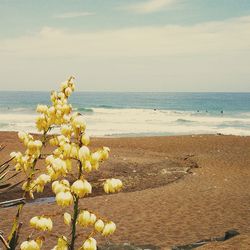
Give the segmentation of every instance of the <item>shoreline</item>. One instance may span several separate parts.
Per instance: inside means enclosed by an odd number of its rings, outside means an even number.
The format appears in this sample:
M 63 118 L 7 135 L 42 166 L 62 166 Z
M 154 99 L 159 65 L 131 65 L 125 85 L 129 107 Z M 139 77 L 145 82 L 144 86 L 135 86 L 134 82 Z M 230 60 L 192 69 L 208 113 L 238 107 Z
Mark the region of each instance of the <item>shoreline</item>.
M 241 135 L 233 134 L 213 133 L 194 133 L 186 134 L 178 133 L 174 134 L 154 133 L 156 134 L 148 133 L 150 134 L 142 133 L 136 133 L 132 134 L 127 134 L 107 135 L 91 135 L 90 137 L 94 139 L 106 139 L 110 138 L 112 139 L 135 138 L 145 138 L 172 137 L 191 137 L 210 136 L 225 136 L 244 137 L 250 137 L 250 135 Z M 12 133 L 16 134 L 21 130 L 0 130 L 0 134 L 8 133 Z M 30 132 L 24 131 L 31 134 L 37 136 L 41 135 L 41 133 L 37 132 Z M 49 135 L 56 135 L 59 133 L 49 133 Z

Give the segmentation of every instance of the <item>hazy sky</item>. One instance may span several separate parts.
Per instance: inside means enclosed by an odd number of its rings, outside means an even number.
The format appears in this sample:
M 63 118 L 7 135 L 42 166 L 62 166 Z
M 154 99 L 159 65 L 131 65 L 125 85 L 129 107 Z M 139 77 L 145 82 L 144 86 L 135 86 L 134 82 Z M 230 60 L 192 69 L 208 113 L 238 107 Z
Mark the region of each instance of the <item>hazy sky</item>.
M 250 91 L 250 0 L 46 0 L 0 0 L 0 90 L 46 90 L 55 89 L 59 83 L 72 74 L 77 77 L 77 90 L 111 91 Z

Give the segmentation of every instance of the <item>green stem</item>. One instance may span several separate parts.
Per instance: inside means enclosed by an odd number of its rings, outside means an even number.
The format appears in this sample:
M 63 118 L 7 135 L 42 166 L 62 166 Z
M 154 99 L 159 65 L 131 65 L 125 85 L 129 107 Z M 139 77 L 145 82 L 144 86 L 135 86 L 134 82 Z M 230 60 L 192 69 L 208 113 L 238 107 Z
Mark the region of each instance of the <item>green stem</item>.
M 74 212 L 72 224 L 72 228 L 71 241 L 69 249 L 72 250 L 74 250 L 74 246 L 76 237 L 76 224 L 78 213 L 78 206 L 79 198 L 77 197 L 75 197 L 74 206 Z
M 74 202 L 74 211 L 72 223 L 71 241 L 70 243 L 69 250 L 74 250 L 74 246 L 76 238 L 76 224 L 79 211 L 78 207 L 79 201 L 79 197 L 75 196 L 73 197 L 75 197 Z M 82 164 L 79 160 L 78 163 L 79 161 L 79 167 L 78 178 L 80 178 L 82 173 Z

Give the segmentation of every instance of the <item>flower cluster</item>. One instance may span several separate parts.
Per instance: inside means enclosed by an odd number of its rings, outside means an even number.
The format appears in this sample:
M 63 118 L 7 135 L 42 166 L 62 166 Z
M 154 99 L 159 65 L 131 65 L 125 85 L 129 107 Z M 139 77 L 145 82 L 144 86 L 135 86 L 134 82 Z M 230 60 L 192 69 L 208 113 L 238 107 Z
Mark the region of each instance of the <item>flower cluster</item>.
M 54 125 L 61 125 L 65 123 L 68 123 L 70 119 L 70 114 L 72 110 L 72 106 L 68 103 L 68 98 L 74 90 L 75 86 L 73 82 L 74 77 L 71 77 L 68 81 L 61 84 L 61 90 L 59 93 L 55 91 L 54 90 L 51 94 L 51 99 L 52 105 L 53 106 L 49 107 L 46 105 L 38 105 L 37 108 L 37 112 L 40 113 L 40 114 L 36 121 L 36 124 L 38 131 L 48 131 L 51 126 Z
M 92 193 L 92 185 L 87 180 L 88 173 L 99 170 L 101 162 L 108 159 L 110 150 L 108 147 L 103 147 L 93 152 L 89 150 L 90 138 L 86 132 L 86 123 L 84 118 L 81 114 L 72 112 L 72 106 L 67 102 L 75 87 L 72 76 L 68 81 L 61 84 L 61 90 L 58 92 L 52 91 L 51 96 L 52 106 L 42 105 L 37 105 L 37 112 L 40 114 L 36 121 L 37 130 L 42 132 L 42 140 L 35 140 L 32 135 L 22 132 L 18 134 L 19 139 L 21 140 L 26 148 L 25 153 L 17 152 L 10 153 L 16 163 L 15 167 L 17 171 L 22 171 L 26 174 L 27 178 L 22 187 L 26 194 L 28 192 L 33 199 L 33 192 L 43 192 L 46 185 L 51 182 L 51 187 L 54 194 L 57 205 L 64 207 L 74 205 L 74 210 L 72 214 L 65 212 L 63 216 L 64 223 L 71 227 L 71 241 L 65 236 L 60 236 L 56 245 L 53 250 L 61 250 L 74 249 L 74 244 L 76 237 L 76 224 L 85 227 L 92 227 L 92 232 L 83 243 L 81 250 L 93 250 L 97 249 L 97 244 L 93 236 L 96 232 L 106 236 L 114 233 L 116 226 L 114 222 L 104 219 L 92 212 L 85 209 L 81 211 L 79 200 L 84 197 Z M 38 230 L 45 231 L 52 231 L 53 223 L 49 217 L 39 216 L 35 216 L 30 221 L 30 226 Z M 111 178 L 105 181 L 103 185 L 105 193 L 113 193 L 122 190 L 122 182 L 118 179 Z M 41 248 L 41 244 L 34 240 L 29 239 L 21 244 L 21 250 L 35 250 Z M 45 166 L 38 175 L 35 166 L 38 160 L 44 160 Z M 53 149 L 52 153 L 48 155 L 43 155 L 42 148 L 49 143 Z M 49 135 L 47 134 L 53 127 L 59 127 L 60 134 L 55 135 Z M 72 182 L 72 177 L 76 175 Z
M 48 230 L 51 231 L 53 226 L 52 220 L 49 218 L 48 218 L 41 216 L 37 216 L 33 217 L 30 221 L 30 226 L 36 229 L 44 231 Z
M 19 132 L 18 135 L 19 138 L 26 148 L 26 150 L 24 154 L 20 152 L 11 152 L 10 156 L 12 157 L 10 158 L 14 158 L 14 162 L 16 163 L 15 167 L 16 171 L 22 170 L 26 173 L 33 166 L 35 161 L 39 158 L 41 151 L 42 145 L 43 145 L 41 141 L 39 140 L 34 140 L 33 136 L 27 133 L 23 132 Z
M 122 184 L 121 180 L 113 178 L 109 179 L 107 179 L 104 184 L 104 191 L 107 193 L 112 193 L 119 192 L 122 188 Z
M 38 244 L 40 243 L 34 240 L 29 240 L 31 241 L 25 241 L 21 244 L 20 249 L 23 250 L 40 250 L 42 244 Z

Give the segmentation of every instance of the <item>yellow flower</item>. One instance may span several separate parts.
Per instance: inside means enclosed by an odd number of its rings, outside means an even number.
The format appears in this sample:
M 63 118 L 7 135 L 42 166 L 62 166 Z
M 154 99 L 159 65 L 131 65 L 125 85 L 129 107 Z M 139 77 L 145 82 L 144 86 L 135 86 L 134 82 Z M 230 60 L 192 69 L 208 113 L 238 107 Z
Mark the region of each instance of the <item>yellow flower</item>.
M 39 220 L 38 216 L 33 217 L 30 221 L 30 226 L 35 227 L 36 227 L 37 224 Z
M 65 96 L 63 92 L 59 92 L 58 94 L 58 98 L 62 100 L 61 101 L 65 99 Z
M 72 89 L 69 87 L 68 86 L 65 90 L 65 94 L 68 98 L 71 94 L 72 92 Z
M 36 241 L 32 240 L 28 241 L 24 241 L 21 245 L 20 248 L 22 250 L 40 250 L 40 246 L 39 245 Z
M 36 182 L 36 183 L 40 185 L 44 185 L 51 181 L 51 179 L 49 175 L 45 174 L 41 174 L 41 175 L 37 177 Z
M 37 107 L 36 112 L 41 113 L 47 113 L 48 111 L 48 106 L 44 105 L 37 105 Z
M 79 149 L 78 154 L 78 159 L 83 162 L 84 161 L 88 159 L 90 155 L 90 151 L 88 147 L 84 146 L 83 146 Z
M 94 225 L 96 221 L 96 219 L 97 219 L 95 214 L 91 213 L 90 218 L 89 224 L 90 223 L 92 225 Z
M 104 191 L 107 193 L 112 193 L 117 192 L 121 190 L 123 185 L 121 181 L 122 180 L 111 178 L 113 179 L 107 179 L 104 184 Z
M 75 143 L 74 145 L 72 142 L 71 147 L 70 157 L 74 158 L 78 158 L 78 152 L 79 148 Z
M 73 202 L 73 198 L 72 194 L 68 191 L 66 192 L 61 192 L 57 193 L 56 197 L 56 201 L 58 205 L 63 206 L 68 206 L 72 204 Z
M 97 162 L 91 165 L 92 166 L 92 170 L 98 170 L 99 168 L 99 162 Z
M 104 227 L 105 226 L 103 221 L 100 219 L 98 220 L 97 220 L 94 226 L 96 231 L 98 232 L 102 232 Z
M 82 247 L 83 250 L 95 250 L 97 249 L 97 245 L 95 244 L 97 244 L 95 239 L 91 237 L 87 239 L 84 243 Z
M 74 182 L 71 187 L 71 191 L 76 195 L 81 198 L 82 197 L 86 194 L 88 194 L 92 192 L 92 188 L 90 183 L 85 180 L 84 181 L 80 180 L 78 180 Z
M 66 89 L 68 86 L 68 81 L 64 81 L 66 82 L 62 82 L 61 85 L 61 91 L 65 91 L 63 90 Z
M 85 161 L 83 166 L 84 170 L 88 173 L 91 172 L 92 168 L 92 166 L 90 162 L 91 161 Z
M 46 231 L 48 230 L 51 231 L 53 226 L 52 220 L 49 218 L 48 218 L 41 216 L 42 217 L 35 216 L 37 217 L 33 217 L 30 221 L 30 225 L 35 228 L 39 230 Z
M 66 167 L 68 171 L 71 171 L 72 167 L 72 163 L 70 159 L 66 159 L 68 160 L 65 160 L 66 164 Z
M 90 224 L 91 214 L 89 211 L 85 210 L 81 212 L 78 216 L 77 222 L 82 226 L 88 226 Z
M 69 156 L 70 158 L 71 149 L 71 145 L 68 143 L 64 143 L 66 144 L 63 144 L 62 148 L 64 157 L 68 158 Z
M 65 212 L 64 215 L 64 222 L 66 225 L 70 225 L 71 221 L 71 215 L 69 213 Z
M 61 180 L 60 182 L 58 181 L 54 181 L 52 184 L 52 191 L 56 194 L 60 193 L 61 192 L 65 192 L 70 190 L 69 186 L 69 182 L 66 180 Z
M 25 132 L 22 131 L 18 132 L 18 137 L 20 140 L 20 141 L 24 142 L 24 140 L 28 138 L 28 134 Z
M 65 236 L 61 236 L 63 237 L 58 238 L 58 240 L 57 245 L 51 250 L 68 250 L 68 245 L 67 238 Z
M 102 157 L 101 155 L 102 159 L 103 160 L 104 160 L 108 159 L 110 150 L 108 147 L 103 147 L 103 151 L 102 149 L 101 153 Z
M 67 136 L 65 137 L 70 137 L 72 133 L 72 128 L 68 125 L 64 125 L 61 127 L 61 131 L 62 135 Z
M 103 236 L 107 236 L 111 234 L 113 234 L 116 229 L 116 226 L 114 222 L 111 221 L 107 223 L 104 227 L 102 234 Z
M 94 164 L 98 163 L 100 161 L 101 157 L 101 153 L 98 151 L 91 154 L 91 163 Z
M 84 132 L 86 127 L 86 123 L 83 117 L 84 116 L 77 115 L 79 116 L 74 117 L 71 123 L 72 126 L 76 133 L 77 132 Z
M 59 174 L 64 176 L 68 171 L 67 170 L 66 162 L 63 160 L 59 158 L 55 158 L 52 162 L 52 166 L 55 172 L 57 172 Z
M 81 141 L 83 145 L 87 146 L 90 142 L 90 138 L 87 134 L 83 134 L 81 138 Z
M 67 138 L 67 137 L 63 135 L 59 135 L 57 138 L 60 146 L 61 146 L 66 143 L 69 143 L 69 138 Z
M 52 137 L 49 141 L 50 145 L 53 146 L 58 146 L 59 144 L 58 140 L 55 136 L 53 139 Z

